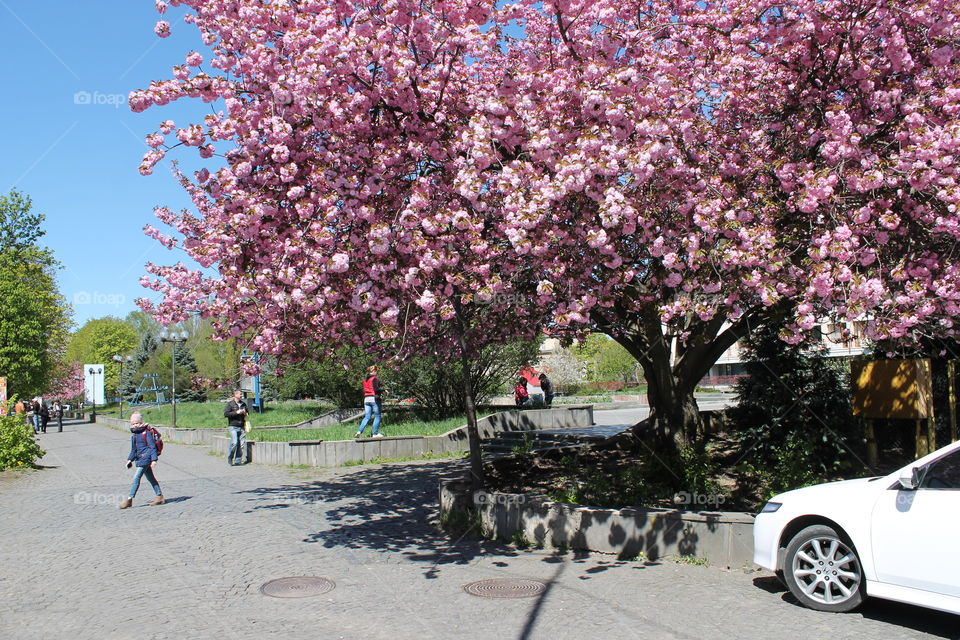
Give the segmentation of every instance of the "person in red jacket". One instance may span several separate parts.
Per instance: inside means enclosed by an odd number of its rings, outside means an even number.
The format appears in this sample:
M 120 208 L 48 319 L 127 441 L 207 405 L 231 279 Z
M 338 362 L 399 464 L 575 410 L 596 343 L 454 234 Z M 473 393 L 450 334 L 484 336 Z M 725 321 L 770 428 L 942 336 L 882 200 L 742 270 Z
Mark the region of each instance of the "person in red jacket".
M 368 368 L 368 374 L 366 378 L 363 382 L 364 402 L 364 417 L 361 422 L 355 438 L 361 437 L 370 419 L 373 415 L 372 437 L 383 437 L 383 434 L 379 432 L 382 412 L 381 397 L 382 391 L 379 379 L 377 377 L 378 368 L 373 365 Z
M 521 376 L 518 381 L 515 387 L 515 401 L 517 408 L 528 404 L 529 400 L 529 394 L 527 390 L 527 381 L 525 377 Z

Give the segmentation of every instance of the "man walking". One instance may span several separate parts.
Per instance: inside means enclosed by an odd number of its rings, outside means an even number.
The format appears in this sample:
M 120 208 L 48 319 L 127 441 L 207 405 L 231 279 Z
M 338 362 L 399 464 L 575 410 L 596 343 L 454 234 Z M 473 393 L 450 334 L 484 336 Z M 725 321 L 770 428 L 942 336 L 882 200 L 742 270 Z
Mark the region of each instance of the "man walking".
M 243 464 L 244 453 L 246 449 L 246 438 L 244 425 L 247 418 L 248 412 L 241 390 L 234 390 L 233 399 L 228 402 L 225 408 L 224 415 L 228 420 L 228 430 L 231 444 L 228 455 L 228 465 L 233 466 Z

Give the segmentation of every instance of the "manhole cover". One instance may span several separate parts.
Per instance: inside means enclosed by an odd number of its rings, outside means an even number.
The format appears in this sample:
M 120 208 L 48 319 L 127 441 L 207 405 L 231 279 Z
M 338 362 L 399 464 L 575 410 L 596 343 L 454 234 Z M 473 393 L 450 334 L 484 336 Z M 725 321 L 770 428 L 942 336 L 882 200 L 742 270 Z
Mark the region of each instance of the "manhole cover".
M 473 582 L 463 586 L 464 590 L 471 595 L 488 598 L 516 598 L 533 597 L 543 593 L 546 588 L 546 583 L 534 580 L 511 578 L 495 578 Z
M 333 590 L 336 586 L 333 581 L 322 577 L 303 576 L 299 577 L 286 577 L 272 580 L 262 585 L 260 589 L 261 593 L 267 596 L 283 598 L 297 598 L 321 595 Z

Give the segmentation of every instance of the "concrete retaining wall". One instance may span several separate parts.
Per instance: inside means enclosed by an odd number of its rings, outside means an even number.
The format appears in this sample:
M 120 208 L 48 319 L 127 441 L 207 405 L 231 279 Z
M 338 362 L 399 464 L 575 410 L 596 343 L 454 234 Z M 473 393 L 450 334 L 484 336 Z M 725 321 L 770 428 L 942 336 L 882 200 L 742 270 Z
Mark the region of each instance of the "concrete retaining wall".
M 380 459 L 395 459 L 432 454 L 465 452 L 469 450 L 468 432 L 465 426 L 438 436 L 403 436 L 341 441 L 248 442 L 248 459 L 258 463 L 282 465 L 302 465 L 322 467 L 341 466 L 349 462 L 367 462 Z M 539 410 L 512 411 L 491 415 L 477 422 L 481 439 L 493 438 L 498 431 L 515 431 L 580 427 L 593 425 L 593 406 L 588 405 Z M 227 456 L 230 438 L 219 432 L 212 435 L 211 446 L 215 452 Z
M 690 556 L 707 559 L 711 564 L 733 568 L 753 565 L 752 514 L 738 512 L 701 512 L 645 508 L 603 509 L 553 502 L 541 495 L 495 493 L 484 491 L 472 492 L 468 482 L 460 480 L 447 480 L 440 483 L 440 514 L 474 511 L 479 514 L 483 534 L 492 538 L 511 539 L 517 531 L 533 544 L 610 553 L 630 558 L 642 552 L 650 560 L 671 556 Z
M 465 452 L 469 450 L 468 429 L 464 426 L 438 436 L 403 436 L 341 441 L 248 442 L 247 459 L 258 463 L 281 465 L 304 465 L 322 467 L 341 466 L 349 462 L 366 462 L 379 459 L 395 459 L 432 454 Z M 478 421 L 478 429 L 481 439 L 493 438 L 498 431 L 515 431 L 583 427 L 593 425 L 593 405 L 572 405 L 566 407 L 540 410 L 508 411 L 489 416 Z M 229 449 L 229 439 L 225 429 L 204 429 L 174 428 L 162 425 L 152 425 L 160 431 L 165 441 L 182 444 L 203 444 L 225 457 Z M 129 421 L 98 415 L 97 422 L 123 430 L 128 429 Z M 257 427 L 258 430 L 292 427 Z

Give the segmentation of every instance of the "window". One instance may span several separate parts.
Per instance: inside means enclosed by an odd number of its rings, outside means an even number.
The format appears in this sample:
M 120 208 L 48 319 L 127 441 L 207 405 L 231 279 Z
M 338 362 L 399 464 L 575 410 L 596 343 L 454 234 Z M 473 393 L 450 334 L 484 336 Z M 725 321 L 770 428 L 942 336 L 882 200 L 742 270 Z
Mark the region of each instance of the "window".
M 960 489 L 960 450 L 956 450 L 951 453 L 935 461 L 926 467 L 923 480 L 921 484 L 921 488 L 933 489 Z

